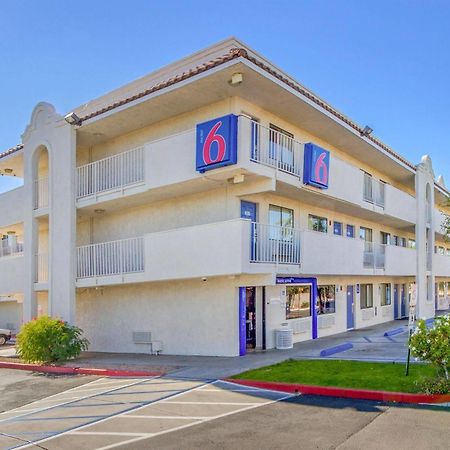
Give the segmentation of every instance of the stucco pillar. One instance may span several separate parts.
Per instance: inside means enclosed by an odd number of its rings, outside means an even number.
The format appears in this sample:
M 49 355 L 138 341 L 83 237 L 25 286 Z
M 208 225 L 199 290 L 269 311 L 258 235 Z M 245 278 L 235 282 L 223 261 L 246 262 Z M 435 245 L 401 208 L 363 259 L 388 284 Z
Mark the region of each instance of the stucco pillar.
M 49 306 L 52 316 L 57 316 L 71 323 L 75 323 L 75 253 L 76 231 L 75 182 L 76 135 L 74 128 L 61 119 L 55 125 L 52 142 L 53 149 L 50 187 L 51 199 L 49 269 L 51 274 L 49 285 Z
M 24 147 L 25 187 L 25 263 L 26 271 L 24 307 L 24 319 L 28 320 L 37 315 L 37 301 L 34 286 L 36 270 L 36 254 L 38 250 L 39 234 L 39 227 L 34 210 L 34 181 L 37 175 L 38 156 L 40 149 L 48 150 L 48 187 L 49 191 L 48 218 L 49 230 L 48 269 L 49 279 L 44 288 L 48 286 L 48 315 L 59 317 L 71 323 L 75 323 L 75 252 L 76 230 L 75 183 L 76 132 L 56 111 L 53 106 L 47 103 L 39 103 L 33 111 L 30 123 L 22 136 Z M 46 213 L 42 213 L 44 218 Z
M 25 143 L 24 153 L 24 209 L 24 263 L 25 267 L 24 276 L 24 290 L 23 313 L 23 321 L 26 322 L 37 316 L 37 295 L 34 289 L 34 285 L 37 267 L 36 266 L 36 256 L 38 249 L 38 235 L 39 225 L 37 221 L 34 217 L 34 177 L 35 171 L 33 165 L 33 157 L 27 157 L 27 144 Z
M 416 317 L 421 318 L 425 317 L 427 318 L 434 317 L 435 312 L 434 297 L 434 277 L 433 266 L 434 240 L 434 216 L 433 212 L 434 206 L 434 176 L 431 159 L 426 154 L 422 159 L 421 163 L 417 165 L 415 184 L 416 196 L 416 259 L 417 263 L 416 272 L 416 288 L 417 298 Z

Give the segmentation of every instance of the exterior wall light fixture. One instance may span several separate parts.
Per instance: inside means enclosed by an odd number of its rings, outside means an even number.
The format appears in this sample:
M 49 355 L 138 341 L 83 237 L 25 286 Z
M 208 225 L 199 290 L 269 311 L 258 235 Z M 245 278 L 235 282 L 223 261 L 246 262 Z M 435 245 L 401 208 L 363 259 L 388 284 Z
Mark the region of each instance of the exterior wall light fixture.
M 71 125 L 79 126 L 82 124 L 82 120 L 73 112 L 71 112 L 64 117 L 65 121 Z
M 369 126 L 367 124 L 361 132 L 361 136 L 365 136 L 366 137 L 370 135 L 373 131 L 373 129 Z

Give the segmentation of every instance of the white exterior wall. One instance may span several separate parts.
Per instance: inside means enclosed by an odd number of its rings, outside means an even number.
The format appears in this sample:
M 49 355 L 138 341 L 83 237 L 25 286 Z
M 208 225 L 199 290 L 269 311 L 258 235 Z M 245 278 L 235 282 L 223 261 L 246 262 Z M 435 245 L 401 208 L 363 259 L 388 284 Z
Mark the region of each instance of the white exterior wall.
M 8 301 L 0 300 L 0 328 L 9 329 L 14 333 L 18 331 L 22 322 L 22 304 L 14 300 Z
M 24 187 L 0 195 L 0 229 L 15 224 L 24 229 L 25 253 L 23 257 L 0 259 L 0 293 L 24 293 L 24 320 L 48 313 L 76 323 L 84 328 L 92 342 L 91 350 L 108 351 L 147 352 L 146 348 L 132 343 L 131 331 L 147 330 L 163 343 L 163 353 L 236 355 L 238 351 L 237 290 L 239 286 L 257 286 L 258 303 L 262 297 L 262 286 L 266 286 L 266 340 L 268 349 L 274 346 L 274 330 L 285 321 L 285 293 L 282 286 L 274 286 L 276 275 L 318 276 L 319 284 L 336 284 L 336 313 L 319 317 L 319 337 L 346 330 L 346 285 L 374 283 L 374 308 L 360 310 L 359 294 L 355 294 L 355 328 L 368 326 L 393 319 L 393 305 L 381 307 L 378 287 L 381 282 L 401 284 L 414 282 L 416 274 L 420 316 L 434 314 L 434 277 L 450 281 L 449 256 L 434 255 L 427 273 L 425 235 L 427 227 L 433 232 L 427 247 L 433 246 L 443 214 L 435 208 L 433 172 L 429 158 L 418 166 L 414 187 L 413 172 L 395 178 L 375 169 L 357 153 L 320 138 L 270 111 L 233 94 L 224 98 L 216 95 L 211 103 L 148 125 L 146 121 L 131 123 L 128 131 L 116 137 L 110 125 L 97 118 L 78 129 L 67 124 L 50 104 L 37 104 L 23 138 Z M 302 143 L 311 142 L 330 150 L 330 183 L 327 191 L 305 186 L 297 176 L 250 161 L 250 121 L 241 114 L 256 118 L 265 131 L 271 123 L 292 133 L 301 153 Z M 267 224 L 270 203 L 294 210 L 294 227 L 301 229 L 301 265 L 249 263 L 250 243 L 249 223 L 240 219 L 240 200 L 255 202 L 258 206 L 258 223 Z M 145 270 L 139 273 L 76 280 L 76 246 L 101 243 L 143 235 Z M 138 147 L 143 147 L 143 179 L 131 187 L 121 188 L 76 200 L 76 167 Z M 201 174 L 195 170 L 195 128 L 198 123 L 230 113 L 239 115 L 238 164 Z M 416 241 L 417 250 L 386 246 L 385 269 L 363 267 L 363 243 L 358 236 L 360 226 L 372 228 L 374 242 L 379 244 L 381 231 Z M 386 183 L 384 208 L 363 200 L 363 170 Z M 49 177 L 49 206 L 34 211 L 36 175 Z M 49 255 L 49 280 L 35 285 L 37 252 Z M 297 342 L 311 338 L 311 319 L 290 320 Z M 308 214 L 326 217 L 329 222 L 328 234 L 308 231 Z M 355 226 L 355 238 L 333 236 L 333 220 Z M 427 183 L 432 186 L 431 211 L 429 220 L 425 210 L 425 192 Z M 49 155 L 37 161 L 37 152 L 44 147 Z M 262 343 L 262 329 L 257 329 L 257 344 Z M 257 315 L 261 324 L 261 308 L 257 308 Z
M 153 340 L 162 341 L 164 354 L 234 356 L 238 354 L 238 291 L 228 279 L 211 279 L 205 282 L 198 280 L 164 283 L 140 284 L 130 286 L 110 287 L 99 290 L 92 289 L 77 296 L 77 312 L 78 324 L 85 332 L 91 343 L 90 351 L 149 353 L 149 345 L 132 343 L 132 331 L 151 331 Z

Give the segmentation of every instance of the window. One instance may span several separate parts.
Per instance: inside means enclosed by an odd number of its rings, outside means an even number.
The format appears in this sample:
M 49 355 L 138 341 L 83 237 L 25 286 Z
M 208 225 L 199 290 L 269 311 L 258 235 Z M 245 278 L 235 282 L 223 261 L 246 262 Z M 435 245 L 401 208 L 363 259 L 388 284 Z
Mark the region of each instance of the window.
M 390 233 L 382 232 L 381 233 L 381 243 L 386 245 L 390 245 L 391 237 Z
M 381 307 L 382 306 L 392 305 L 391 304 L 391 284 L 384 283 L 380 285 Z
M 366 172 L 364 172 L 364 176 L 363 195 L 363 199 L 368 202 L 373 202 L 373 182 L 372 175 Z
M 251 150 L 251 159 L 258 161 L 259 161 L 260 157 L 259 153 L 260 151 L 260 127 L 259 120 L 255 118 L 251 118 L 251 137 L 252 141 Z
M 346 236 L 352 238 L 356 237 L 355 236 L 355 227 L 352 225 L 347 224 L 346 227 Z
M 415 249 L 416 247 L 416 241 L 413 239 L 408 239 L 408 247 L 412 249 Z
M 406 238 L 402 237 L 399 237 L 398 242 L 398 246 L 402 247 L 406 247 L 407 245 L 407 243 Z
M 294 225 L 294 210 L 274 205 L 269 205 L 269 224 L 275 226 L 290 227 L 291 229 Z
M 326 218 L 313 215 L 309 214 L 309 228 L 310 230 L 322 232 L 327 233 L 328 231 L 328 219 Z
M 371 284 L 361 284 L 360 287 L 360 308 L 363 309 L 372 308 L 373 306 L 373 285 Z
M 438 253 L 441 255 L 445 255 L 445 248 L 440 246 L 438 248 Z
M 394 235 L 392 239 L 392 245 L 398 246 L 399 238 L 398 236 Z
M 446 252 L 447 256 L 450 256 L 450 249 L 448 248 L 447 247 Z
M 367 242 L 372 242 L 372 229 L 364 227 L 360 227 L 360 238 Z
M 440 298 L 444 298 L 445 296 L 445 283 L 443 282 L 439 282 L 438 285 L 438 297 Z
M 306 317 L 311 317 L 311 290 L 310 286 L 288 286 L 286 290 L 287 301 L 286 302 L 286 319 L 294 319 Z
M 318 285 L 318 304 L 319 314 L 324 314 L 335 313 L 335 285 Z
M 294 135 L 270 123 L 269 136 L 269 152 L 270 158 L 278 160 L 280 169 L 292 169 L 293 164 L 294 160 L 293 151 L 294 144 L 293 139 Z
M 333 230 L 334 234 L 342 236 L 342 234 L 343 224 L 340 222 L 334 221 Z

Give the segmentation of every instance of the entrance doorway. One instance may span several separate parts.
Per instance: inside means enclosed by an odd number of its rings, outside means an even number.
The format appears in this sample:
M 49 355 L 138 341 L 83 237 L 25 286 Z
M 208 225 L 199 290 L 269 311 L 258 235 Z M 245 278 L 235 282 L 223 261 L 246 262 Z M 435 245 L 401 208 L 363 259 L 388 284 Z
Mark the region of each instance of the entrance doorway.
M 400 317 L 399 298 L 399 286 L 398 284 L 394 284 L 394 308 L 394 319 L 398 319 L 402 318 Z
M 246 346 L 247 350 L 252 350 L 256 348 L 256 287 L 247 287 L 246 290 Z
M 347 288 L 347 329 L 353 329 L 354 327 L 354 286 L 352 285 L 348 285 Z

